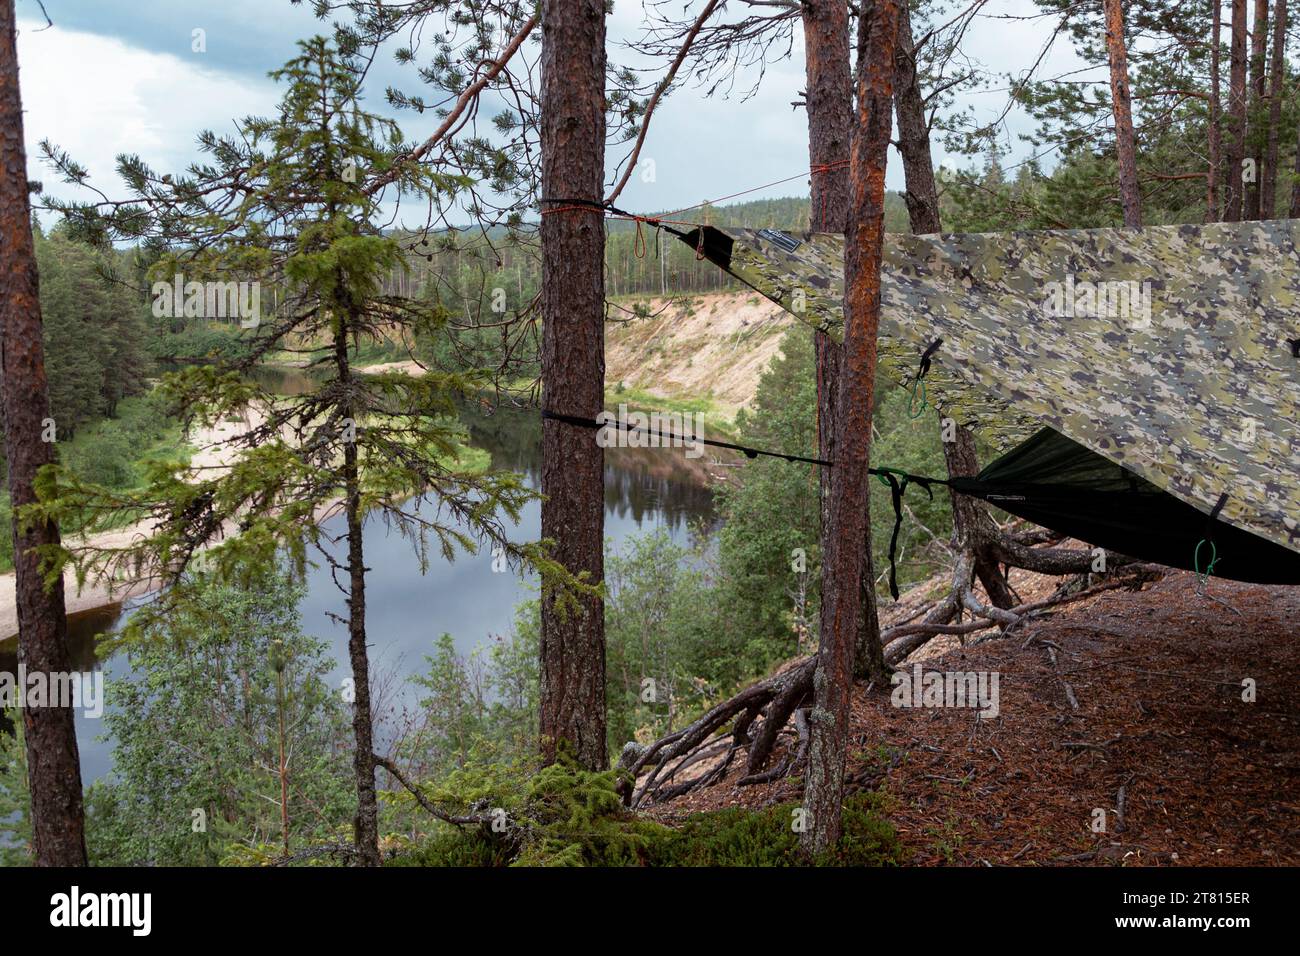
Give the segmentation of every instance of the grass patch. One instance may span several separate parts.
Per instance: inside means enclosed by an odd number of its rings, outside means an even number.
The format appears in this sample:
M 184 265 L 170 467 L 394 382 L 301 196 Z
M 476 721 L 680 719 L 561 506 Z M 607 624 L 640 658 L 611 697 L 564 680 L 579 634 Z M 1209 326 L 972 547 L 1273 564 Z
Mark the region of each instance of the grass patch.
M 631 411 L 703 414 L 706 435 L 733 438 L 737 435 L 735 422 L 723 413 L 712 397 L 696 398 L 669 398 L 656 395 L 619 381 L 605 391 L 605 405 L 614 410 L 620 404 L 626 404 Z
M 462 474 L 479 475 L 486 473 L 491 468 L 491 454 L 487 450 L 472 446 L 461 445 L 454 458 L 441 458 L 441 464 L 448 470 Z

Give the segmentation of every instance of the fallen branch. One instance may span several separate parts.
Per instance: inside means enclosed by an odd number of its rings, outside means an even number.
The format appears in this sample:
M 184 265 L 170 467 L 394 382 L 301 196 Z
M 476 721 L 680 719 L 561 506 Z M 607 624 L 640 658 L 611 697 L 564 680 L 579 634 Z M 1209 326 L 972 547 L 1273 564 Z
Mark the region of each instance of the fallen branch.
M 625 803 L 635 809 L 646 803 L 672 799 L 723 779 L 740 749 L 748 748 L 745 772 L 737 785 L 769 783 L 791 774 L 806 758 L 806 732 L 799 723 L 807 718 L 803 710 L 812 693 L 817 659 L 814 655 L 798 661 L 780 673 L 755 684 L 714 707 L 690 725 L 660 739 L 647 747 L 629 747 L 619 765 L 630 773 L 634 783 L 622 791 Z M 910 612 L 902 622 L 881 632 L 886 665 L 895 666 L 938 634 L 963 635 L 996 628 L 1004 635 L 1033 615 L 1092 597 L 1110 589 L 1139 586 L 1164 567 L 1139 564 L 1115 556 L 1114 565 L 1124 567 L 1124 574 L 1113 574 L 1101 583 L 1072 592 L 1060 590 L 1048 598 L 1003 609 L 986 604 L 973 593 L 974 555 L 968 548 L 959 552 L 952 572 L 950 592 L 941 599 Z M 1036 549 L 1053 552 L 1051 561 L 1074 572 L 1091 570 L 1093 553 L 1074 549 Z M 767 767 L 779 739 L 793 716 L 799 736 L 797 748 L 773 767 Z M 726 757 L 703 775 L 679 783 L 680 773 L 727 747 Z M 1080 708 L 1072 687 L 1062 680 L 1073 710 Z M 972 620 L 956 623 L 952 620 L 964 611 L 974 615 Z M 718 736 L 731 724 L 730 741 Z M 635 783 L 648 768 L 644 782 Z
M 421 807 L 438 819 L 458 827 L 471 824 L 480 825 L 491 823 L 492 818 L 490 814 L 479 814 L 464 816 L 454 816 L 434 805 L 420 789 L 408 781 L 392 761 L 377 754 L 373 756 L 376 765 L 382 767 L 391 775 L 414 797 Z
M 1117 794 L 1116 817 L 1116 822 L 1115 833 L 1122 833 L 1126 827 L 1126 814 L 1127 792 L 1128 786 L 1137 774 L 1130 774 L 1120 787 Z
M 1065 695 L 1073 711 L 1077 712 L 1080 708 L 1078 700 L 1072 687 L 1069 683 L 1062 680 L 1062 683 Z

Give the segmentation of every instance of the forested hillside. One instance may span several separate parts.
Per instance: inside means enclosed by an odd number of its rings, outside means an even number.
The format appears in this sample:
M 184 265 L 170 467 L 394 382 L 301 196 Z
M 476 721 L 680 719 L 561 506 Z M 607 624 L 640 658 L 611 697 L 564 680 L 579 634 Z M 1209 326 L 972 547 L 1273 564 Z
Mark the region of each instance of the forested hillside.
M 1294 775 L 1300 768 L 1300 258 L 1299 0 L 990 0 L 986 2 L 637 0 L 350 0 L 64 4 L 0 0 L 0 406 L 4 443 L 0 547 L 0 865 L 40 869 L 4 885 L 9 930 L 76 925 L 65 891 L 119 915 L 143 885 L 193 941 L 207 929 L 193 901 L 216 900 L 240 940 L 307 943 L 312 927 L 382 945 L 377 919 L 431 900 L 430 876 L 374 878 L 375 867 L 971 866 L 959 897 L 889 879 L 868 905 L 905 927 L 954 898 L 987 914 L 1063 911 L 1057 936 L 1125 911 L 1135 887 L 1236 896 L 1238 874 L 1062 885 L 1046 867 L 1298 863 Z M 288 880 L 227 873 L 320 866 L 339 914 L 302 920 Z M 551 898 L 459 878 L 437 902 Z M 783 231 L 694 248 L 660 226 Z M 85 866 L 136 869 L 124 883 L 67 874 Z M 226 868 L 205 885 L 178 868 Z

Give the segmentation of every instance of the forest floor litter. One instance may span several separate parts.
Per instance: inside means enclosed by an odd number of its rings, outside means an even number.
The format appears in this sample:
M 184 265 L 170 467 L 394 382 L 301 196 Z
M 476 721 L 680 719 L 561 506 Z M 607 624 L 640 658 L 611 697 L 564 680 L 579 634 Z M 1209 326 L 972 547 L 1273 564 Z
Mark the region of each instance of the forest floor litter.
M 1270 587 L 1211 579 L 1203 596 L 1192 573 L 1172 572 L 1139 591 L 1112 590 L 1022 623 L 1002 638 L 992 629 L 965 638 L 937 638 L 906 661 L 903 669 L 998 674 L 998 716 L 983 720 L 971 707 L 906 708 L 891 705 L 891 689 L 854 688 L 849 765 L 850 793 L 869 788 L 884 793 L 889 816 L 913 865 L 1300 865 L 1300 588 Z M 689 813 L 731 806 L 763 807 L 801 800 L 801 778 L 739 787 L 745 760 L 737 759 L 721 782 L 647 809 L 648 815 L 669 824 Z M 907 615 L 911 606 L 938 586 L 938 579 L 919 586 L 882 611 L 882 626 Z M 1019 571 L 1011 582 L 1027 601 L 1060 582 Z M 772 760 L 779 761 L 795 741 L 791 730 Z

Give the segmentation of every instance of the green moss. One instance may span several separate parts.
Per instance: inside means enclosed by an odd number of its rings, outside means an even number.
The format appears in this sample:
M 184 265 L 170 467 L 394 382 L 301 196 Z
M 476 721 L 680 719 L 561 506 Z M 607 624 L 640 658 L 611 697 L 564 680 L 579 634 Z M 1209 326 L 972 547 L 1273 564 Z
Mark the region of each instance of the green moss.
M 594 773 L 579 768 L 570 759 L 564 758 L 538 773 L 529 788 L 528 811 L 535 828 L 514 866 L 638 866 L 647 862 L 656 842 L 668 834 L 667 828 L 639 819 L 624 809 L 615 788 L 617 772 Z
M 810 864 L 798 848 L 799 835 L 791 828 L 796 805 L 790 804 L 754 811 L 732 808 L 693 815 L 656 846 L 652 865 L 726 867 L 801 866 Z M 902 861 L 895 830 L 882 815 L 880 798 L 875 794 L 862 794 L 847 799 L 843 813 L 843 835 L 837 850 L 812 862 L 819 866 L 872 866 L 895 865 Z
M 439 833 L 416 847 L 393 858 L 387 865 L 397 867 L 480 867 L 487 868 L 508 866 L 514 853 L 514 847 L 506 841 L 492 839 L 490 835 L 477 830 L 469 832 L 450 831 Z
M 510 806 L 508 833 L 493 833 L 490 827 L 443 830 L 390 861 L 393 866 L 689 866 L 738 867 L 823 865 L 830 866 L 880 866 L 900 863 L 901 852 L 894 829 L 885 819 L 881 798 L 875 794 L 857 795 L 845 802 L 842 840 L 835 851 L 813 862 L 801 855 L 797 834 L 792 830 L 794 804 L 754 811 L 732 808 L 693 815 L 674 829 L 655 823 L 625 810 L 617 793 L 618 772 L 596 773 L 579 768 L 572 759 L 564 756 L 556 763 L 531 775 L 521 802 L 516 788 L 512 797 L 490 797 L 478 790 L 473 801 L 480 806 L 500 802 Z

